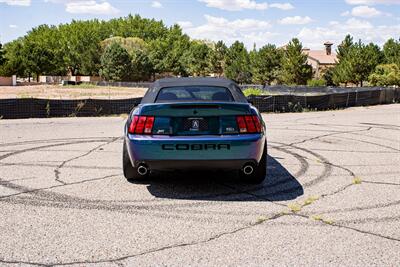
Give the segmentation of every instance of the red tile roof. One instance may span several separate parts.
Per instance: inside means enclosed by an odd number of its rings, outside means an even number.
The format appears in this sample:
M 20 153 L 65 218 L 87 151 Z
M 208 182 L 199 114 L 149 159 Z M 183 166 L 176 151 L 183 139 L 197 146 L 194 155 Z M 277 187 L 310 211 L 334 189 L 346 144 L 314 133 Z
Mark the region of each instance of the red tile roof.
M 332 53 L 329 55 L 326 54 L 326 50 L 303 50 L 304 53 L 307 54 L 310 59 L 317 61 L 321 64 L 336 64 L 338 60 L 337 61 L 337 57 L 336 53 Z

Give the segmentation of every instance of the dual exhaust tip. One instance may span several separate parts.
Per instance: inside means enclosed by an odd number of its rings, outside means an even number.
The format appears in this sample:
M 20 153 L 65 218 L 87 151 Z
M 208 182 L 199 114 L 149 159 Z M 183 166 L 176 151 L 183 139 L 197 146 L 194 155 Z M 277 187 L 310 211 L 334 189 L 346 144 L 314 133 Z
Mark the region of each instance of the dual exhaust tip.
M 245 175 L 249 175 L 253 174 L 254 170 L 254 165 L 250 163 L 247 163 L 244 165 L 242 170 Z
M 143 164 L 140 164 L 137 169 L 137 171 L 139 175 L 144 176 L 148 174 L 149 172 L 149 167 L 148 169 L 147 165 Z

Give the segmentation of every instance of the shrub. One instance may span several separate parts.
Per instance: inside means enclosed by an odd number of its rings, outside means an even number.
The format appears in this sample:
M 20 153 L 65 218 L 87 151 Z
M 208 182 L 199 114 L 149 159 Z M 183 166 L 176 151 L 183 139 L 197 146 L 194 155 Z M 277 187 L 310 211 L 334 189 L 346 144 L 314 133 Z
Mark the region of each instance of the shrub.
M 400 86 L 400 71 L 399 67 L 395 64 L 382 64 L 377 66 L 374 73 L 369 76 L 369 81 L 372 85 L 377 86 L 387 86 L 396 85 Z
M 246 88 L 243 92 L 246 97 L 253 95 L 254 96 L 258 96 L 264 94 L 263 90 L 256 88 L 248 88 L 247 90 Z
M 326 81 L 323 79 L 311 79 L 313 80 L 308 80 L 307 85 L 307 86 L 311 87 L 315 87 L 326 86 Z

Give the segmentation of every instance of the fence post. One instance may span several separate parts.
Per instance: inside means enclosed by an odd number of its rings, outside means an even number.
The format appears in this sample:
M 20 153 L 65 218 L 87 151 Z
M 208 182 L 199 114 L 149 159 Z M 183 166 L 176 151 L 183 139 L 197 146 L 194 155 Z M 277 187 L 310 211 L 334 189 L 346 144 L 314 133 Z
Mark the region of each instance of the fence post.
M 357 106 L 358 96 L 358 91 L 356 88 L 356 93 L 355 102 L 355 106 Z
M 275 96 L 273 96 L 273 107 L 272 112 L 275 112 Z
M 305 108 L 307 108 L 307 95 L 304 96 L 305 102 Z
M 348 91 L 347 99 L 346 103 L 346 107 L 348 107 L 349 99 L 349 93 L 351 92 Z

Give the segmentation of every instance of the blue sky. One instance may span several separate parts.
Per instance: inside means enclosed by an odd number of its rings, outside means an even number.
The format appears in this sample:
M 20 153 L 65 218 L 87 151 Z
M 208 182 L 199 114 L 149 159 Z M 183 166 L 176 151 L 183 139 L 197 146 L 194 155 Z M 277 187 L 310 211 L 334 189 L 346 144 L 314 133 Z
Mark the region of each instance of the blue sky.
M 151 0 L 0 0 L 0 42 L 4 43 L 22 36 L 33 27 L 46 23 L 55 25 L 69 22 L 73 19 L 87 19 L 96 18 L 106 20 L 111 18 L 125 16 L 131 13 L 164 21 L 168 26 L 178 22 L 188 35 L 195 39 L 222 40 L 229 44 L 236 40 L 243 41 L 250 49 L 255 42 L 258 48 L 267 43 L 282 45 L 286 43 L 293 37 L 297 37 L 303 42 L 304 46 L 315 49 L 322 48 L 322 43 L 329 40 L 337 45 L 348 32 L 357 39 L 361 38 L 365 42 L 373 42 L 381 44 L 389 38 L 400 39 L 400 0 L 265 0 Z

